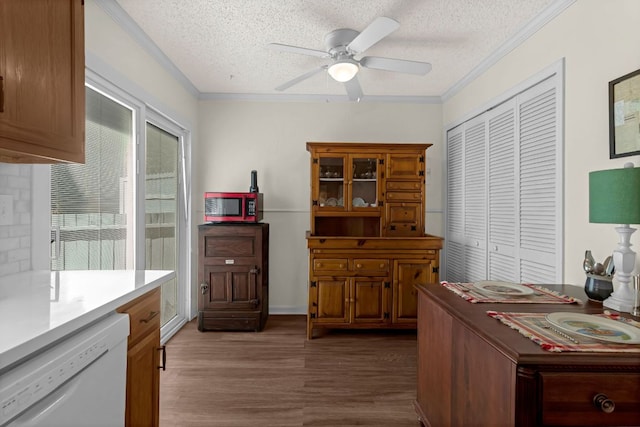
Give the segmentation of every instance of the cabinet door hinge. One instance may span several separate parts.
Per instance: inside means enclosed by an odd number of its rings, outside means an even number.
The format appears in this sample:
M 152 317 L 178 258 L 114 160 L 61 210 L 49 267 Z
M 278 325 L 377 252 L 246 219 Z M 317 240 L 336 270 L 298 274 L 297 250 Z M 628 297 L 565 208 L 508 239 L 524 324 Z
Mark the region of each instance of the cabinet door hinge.
M 384 165 L 384 159 L 379 159 L 379 163 L 380 165 Z
M 391 283 L 389 282 L 384 282 L 384 288 L 389 288 L 391 287 Z
M 432 272 L 434 273 L 438 273 L 439 271 L 439 267 L 437 266 L 433 267 L 432 268 Z
M 316 317 L 316 314 L 314 313 L 310 313 L 310 317 L 313 319 L 317 318 Z
M 418 175 L 421 176 L 425 176 L 425 174 L 423 170 L 420 170 Z
M 390 314 L 387 312 L 385 312 L 384 315 L 384 319 L 388 319 L 390 318 Z
M 313 160 L 312 160 L 314 164 L 317 164 L 319 160 L 318 158 L 313 158 Z
M 416 231 L 417 229 L 418 228 L 414 225 L 412 226 L 411 227 L 411 231 Z
M 419 156 L 419 161 L 420 163 L 424 163 L 424 156 L 420 155 L 422 156 Z
M 380 201 L 378 205 L 380 206 L 384 206 L 384 201 Z
M 316 287 L 316 281 L 311 281 L 310 283 L 310 287 Z
M 318 201 L 316 200 L 312 200 L 312 204 L 313 206 L 317 206 L 318 205 Z

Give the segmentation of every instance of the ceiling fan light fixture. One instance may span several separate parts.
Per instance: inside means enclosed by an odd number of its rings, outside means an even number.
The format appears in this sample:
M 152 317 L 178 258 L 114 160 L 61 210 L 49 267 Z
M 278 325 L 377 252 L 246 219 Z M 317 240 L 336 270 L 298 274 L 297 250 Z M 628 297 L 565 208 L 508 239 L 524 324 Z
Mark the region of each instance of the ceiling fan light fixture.
M 356 75 L 359 70 L 358 64 L 353 60 L 349 58 L 345 58 L 337 61 L 328 68 L 328 72 L 331 77 L 335 80 L 342 83 L 346 82 L 350 80 Z

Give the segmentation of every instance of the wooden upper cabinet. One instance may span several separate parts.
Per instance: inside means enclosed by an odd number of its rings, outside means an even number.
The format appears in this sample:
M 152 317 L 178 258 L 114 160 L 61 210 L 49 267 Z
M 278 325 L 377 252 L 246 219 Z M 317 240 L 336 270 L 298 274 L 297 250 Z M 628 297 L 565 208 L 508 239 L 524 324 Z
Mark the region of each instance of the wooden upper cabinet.
M 432 144 L 341 143 L 335 142 L 307 142 L 307 149 L 311 155 L 311 235 L 385 237 L 420 236 L 424 235 L 425 177 L 425 151 Z
M 387 155 L 387 179 L 414 179 L 412 180 L 421 179 L 424 181 L 424 172 L 425 158 L 424 154 L 418 155 L 414 153 L 394 153 Z
M 0 162 L 26 163 L 84 162 L 85 156 L 84 18 L 84 0 L 57 0 L 53 1 L 35 0 L 0 0 Z
M 379 202 L 381 198 L 381 178 L 383 174 L 384 156 L 376 153 L 350 153 L 350 154 L 320 151 L 312 158 L 312 175 L 314 182 L 312 196 L 312 208 L 317 212 L 338 212 L 379 211 Z

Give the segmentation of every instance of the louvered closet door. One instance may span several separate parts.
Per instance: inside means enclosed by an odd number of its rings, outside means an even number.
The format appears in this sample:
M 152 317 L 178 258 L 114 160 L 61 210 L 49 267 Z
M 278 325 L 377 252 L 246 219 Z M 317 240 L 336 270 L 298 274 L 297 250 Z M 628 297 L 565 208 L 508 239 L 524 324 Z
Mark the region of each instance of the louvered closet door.
M 562 283 L 563 216 L 562 207 L 563 193 L 562 124 L 560 119 L 562 111 L 562 77 L 553 73 L 546 79 L 447 132 L 447 217 L 444 265 L 445 279 L 451 281 L 499 280 L 534 283 Z
M 560 283 L 562 279 L 561 265 L 562 237 L 562 146 L 559 140 L 561 134 L 559 126 L 559 91 L 555 79 L 549 79 L 526 91 L 518 97 L 519 129 L 520 150 L 519 157 L 519 233 L 520 281 L 535 283 Z
M 518 234 L 517 195 L 517 167 L 516 156 L 518 151 L 516 141 L 516 103 L 514 98 L 487 112 L 488 134 L 488 250 L 488 279 L 514 282 L 519 280 L 517 261 Z
M 486 279 L 487 275 L 486 264 L 487 253 L 486 249 L 487 235 L 486 229 L 487 211 L 486 155 L 487 145 L 487 130 L 485 117 L 478 117 L 465 123 L 464 138 L 464 221 L 465 241 L 464 262 L 465 281 L 472 282 Z
M 464 282 L 464 243 L 465 239 L 464 228 L 464 178 L 463 155 L 463 136 L 464 124 L 448 131 L 447 136 L 447 214 L 446 220 L 447 224 L 445 244 L 446 254 L 443 277 L 452 282 Z

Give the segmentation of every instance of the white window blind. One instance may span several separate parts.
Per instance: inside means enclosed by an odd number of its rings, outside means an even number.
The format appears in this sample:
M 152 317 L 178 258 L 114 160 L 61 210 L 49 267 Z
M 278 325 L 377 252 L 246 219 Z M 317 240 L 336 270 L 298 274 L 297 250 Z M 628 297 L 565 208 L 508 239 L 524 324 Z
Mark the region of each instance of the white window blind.
M 132 153 L 133 111 L 88 87 L 86 91 L 86 164 L 56 164 L 51 167 L 51 180 L 52 270 L 69 270 L 122 269 L 133 268 L 132 238 L 133 208 L 132 175 Z

